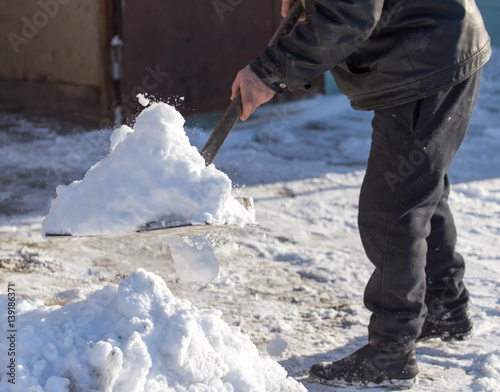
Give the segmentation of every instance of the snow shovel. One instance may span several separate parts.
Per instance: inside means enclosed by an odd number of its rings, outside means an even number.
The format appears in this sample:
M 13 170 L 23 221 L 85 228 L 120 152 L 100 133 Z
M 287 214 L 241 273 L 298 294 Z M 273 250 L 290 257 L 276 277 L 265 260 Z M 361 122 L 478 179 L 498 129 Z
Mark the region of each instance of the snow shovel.
M 239 91 L 236 96 L 232 101 L 226 110 L 220 121 L 212 133 L 205 145 L 201 150 L 201 154 L 205 160 L 207 166 L 211 164 L 220 148 L 242 114 L 242 103 Z M 279 38 L 284 35 L 289 34 L 293 29 L 304 11 L 301 1 L 297 0 L 291 8 L 287 16 L 285 17 L 267 46 L 274 46 Z
M 174 225 L 163 222 L 148 222 L 137 229 L 135 233 L 126 234 L 129 236 L 133 236 L 146 234 L 150 236 L 167 236 L 171 237 L 186 236 L 194 236 L 206 234 L 209 232 L 218 232 L 236 228 L 236 226 L 226 225 L 196 224 L 185 223 Z M 242 114 L 242 104 L 240 92 L 238 93 L 226 110 L 220 121 L 214 130 L 200 153 L 205 160 L 206 166 L 210 165 L 230 132 Z M 291 32 L 301 16 L 304 10 L 299 0 L 294 3 L 287 16 L 283 20 L 268 45 L 275 45 L 278 38 Z M 236 200 L 242 204 L 248 211 L 254 213 L 253 199 L 250 197 L 236 197 Z M 74 237 L 69 233 L 44 233 L 45 237 Z M 116 235 L 84 235 L 81 237 L 118 237 L 123 235 L 118 234 Z

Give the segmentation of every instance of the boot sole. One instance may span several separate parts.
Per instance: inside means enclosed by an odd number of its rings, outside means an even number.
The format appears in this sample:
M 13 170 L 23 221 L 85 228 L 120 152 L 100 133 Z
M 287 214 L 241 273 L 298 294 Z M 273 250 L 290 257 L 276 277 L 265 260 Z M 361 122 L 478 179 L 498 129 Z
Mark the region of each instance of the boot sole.
M 414 385 L 418 383 L 418 377 L 407 379 L 391 379 L 383 380 L 379 382 L 367 381 L 348 381 L 340 379 L 327 380 L 317 376 L 309 372 L 309 379 L 313 382 L 321 384 L 338 388 L 353 388 L 359 389 L 382 388 L 386 388 L 390 390 L 396 390 L 394 391 L 411 389 Z

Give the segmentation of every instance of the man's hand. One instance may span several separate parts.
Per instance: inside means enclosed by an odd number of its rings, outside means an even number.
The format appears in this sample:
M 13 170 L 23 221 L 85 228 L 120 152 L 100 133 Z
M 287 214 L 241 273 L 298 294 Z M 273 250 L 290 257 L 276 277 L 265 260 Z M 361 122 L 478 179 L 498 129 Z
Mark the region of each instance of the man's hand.
M 232 86 L 232 92 L 231 101 L 237 94 L 240 90 L 242 100 L 243 112 L 240 118 L 244 122 L 255 110 L 259 106 L 273 98 L 275 92 L 265 85 L 255 74 L 248 65 L 244 69 L 240 70 Z
M 245 121 L 254 112 L 256 108 L 272 99 L 275 94 L 275 92 L 265 85 L 255 74 L 248 65 L 244 69 L 240 70 L 232 86 L 232 92 L 231 101 L 237 94 L 239 90 L 241 94 L 243 110 L 240 120 Z M 282 7 L 281 12 L 283 17 L 286 17 L 295 0 L 286 0 L 282 0 Z M 297 1 L 301 1 L 305 10 L 305 0 L 296 0 Z M 301 20 L 305 20 L 305 11 L 300 19 Z
M 282 0 L 282 3 L 281 14 L 284 19 L 287 15 L 295 0 L 286 0 Z M 301 21 L 305 20 L 306 14 L 305 16 L 305 11 L 299 20 Z M 297 1 L 301 1 L 304 9 L 305 9 L 305 0 L 296 0 Z

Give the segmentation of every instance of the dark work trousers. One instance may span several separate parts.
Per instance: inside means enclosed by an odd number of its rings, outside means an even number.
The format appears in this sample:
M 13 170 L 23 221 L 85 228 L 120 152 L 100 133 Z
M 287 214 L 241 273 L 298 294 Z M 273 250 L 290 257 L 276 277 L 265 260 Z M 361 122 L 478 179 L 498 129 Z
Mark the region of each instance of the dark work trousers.
M 361 189 L 358 220 L 361 239 L 367 255 L 376 268 L 366 287 L 364 299 L 366 307 L 372 312 L 369 327 L 369 342 L 376 348 L 392 350 L 411 345 L 419 335 L 426 316 L 433 314 L 437 318 L 446 318 L 446 313 L 466 307 L 468 294 L 462 280 L 464 273 L 464 260 L 455 250 L 456 230 L 447 200 L 450 188 L 447 172 L 466 133 L 476 101 L 480 85 L 481 71 L 464 81 L 429 97 L 386 109 L 374 111 L 372 142 L 365 178 Z

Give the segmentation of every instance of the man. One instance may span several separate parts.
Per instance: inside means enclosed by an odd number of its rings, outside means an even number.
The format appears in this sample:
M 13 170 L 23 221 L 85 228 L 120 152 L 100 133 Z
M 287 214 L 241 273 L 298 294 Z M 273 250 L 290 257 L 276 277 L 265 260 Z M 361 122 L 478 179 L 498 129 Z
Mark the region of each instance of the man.
M 292 34 L 280 38 L 275 46 L 266 48 L 260 57 L 238 73 L 232 87 L 233 96 L 241 90 L 244 120 L 260 105 L 286 89 L 307 88 L 313 79 L 328 70 L 332 72 L 341 92 L 347 96 L 355 110 L 374 110 L 372 145 L 360 196 L 358 225 L 364 248 L 375 269 L 365 289 L 364 303 L 372 313 L 369 325 L 369 343 L 351 355 L 334 362 L 315 364 L 310 371 L 311 379 L 333 385 L 365 384 L 371 382 L 382 384 L 397 383 L 414 379 L 418 373 L 415 351 L 415 340 L 433 337 L 462 339 L 473 327 L 467 311 L 468 293 L 463 283 L 464 259 L 455 251 L 456 231 L 447 200 L 450 188 L 447 171 L 466 133 L 479 90 L 481 69 L 490 57 L 490 42 L 480 14 L 473 0 L 302 0 L 306 13 L 305 20 L 299 23 Z M 283 0 L 281 13 L 286 14 L 294 0 Z

